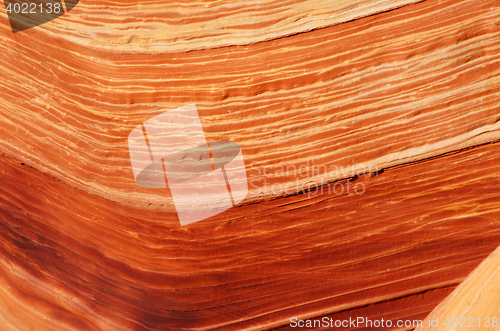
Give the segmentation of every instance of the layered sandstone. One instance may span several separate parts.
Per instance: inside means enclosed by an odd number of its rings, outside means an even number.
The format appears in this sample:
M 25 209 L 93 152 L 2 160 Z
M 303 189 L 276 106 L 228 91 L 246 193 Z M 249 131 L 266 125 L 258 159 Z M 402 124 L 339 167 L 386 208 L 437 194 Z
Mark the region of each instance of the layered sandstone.
M 494 330 L 499 328 L 500 305 L 498 293 L 500 289 L 500 248 L 498 248 L 489 256 L 442 302 L 433 311 L 428 317 L 426 321 L 418 330 L 457 330 L 464 327 L 474 328 L 480 330 Z
M 497 151 L 500 138 L 500 8 L 497 1 L 307 1 L 142 3 L 138 2 L 81 1 L 72 11 L 44 25 L 13 34 L 6 13 L 0 12 L 0 181 L 0 293 L 0 314 L 6 330 L 150 330 L 267 329 L 285 327 L 293 315 L 302 318 L 366 315 L 422 319 L 500 244 L 499 202 L 500 164 Z M 141 123 L 168 110 L 196 103 L 207 141 L 233 141 L 241 146 L 250 183 L 249 193 L 241 205 L 209 219 L 181 228 L 169 190 L 142 188 L 134 181 L 127 142 L 128 134 Z M 363 183 L 364 194 L 331 193 L 336 182 L 346 189 Z

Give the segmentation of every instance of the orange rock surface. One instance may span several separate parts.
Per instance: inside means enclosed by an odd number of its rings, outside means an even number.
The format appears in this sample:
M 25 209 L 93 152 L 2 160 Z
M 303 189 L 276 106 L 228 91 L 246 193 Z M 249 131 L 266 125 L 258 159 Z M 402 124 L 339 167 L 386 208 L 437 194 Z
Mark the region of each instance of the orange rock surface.
M 500 244 L 500 155 L 500 4 L 493 0 L 362 1 L 156 2 L 129 2 L 82 1 L 70 12 L 48 23 L 13 34 L 5 11 L 0 11 L 0 284 L 0 318 L 4 330 L 264 330 L 289 327 L 290 319 L 369 317 L 392 319 L 422 319 Z M 248 195 L 240 206 L 195 224 L 180 226 L 169 190 L 147 189 L 135 184 L 126 137 L 139 124 L 170 109 L 195 103 L 208 141 L 232 141 L 241 145 L 250 185 Z M 345 189 L 340 195 L 331 191 L 336 183 Z M 363 194 L 352 193 L 362 186 Z
M 483 261 L 478 268 L 473 271 L 445 300 L 436 307 L 422 326 L 418 330 L 456 330 L 460 328 L 467 327 L 482 330 L 494 330 L 499 328 L 500 305 L 498 293 L 500 288 L 500 248 L 497 248 L 494 252 Z

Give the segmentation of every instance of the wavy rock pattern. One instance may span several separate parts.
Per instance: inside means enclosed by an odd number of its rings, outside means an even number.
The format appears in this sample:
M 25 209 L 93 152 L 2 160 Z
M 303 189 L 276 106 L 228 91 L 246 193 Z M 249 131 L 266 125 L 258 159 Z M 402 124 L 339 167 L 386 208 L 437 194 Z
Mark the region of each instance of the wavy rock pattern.
M 0 315 L 6 330 L 264 330 L 287 326 L 290 317 L 355 316 L 424 317 L 500 243 L 499 203 L 500 161 L 497 151 L 500 138 L 500 7 L 497 1 L 448 0 L 406 1 L 309 1 L 157 3 L 82 1 L 71 12 L 39 27 L 13 34 L 6 13 L 0 12 L 0 179 L 0 301 Z M 187 227 L 180 227 L 169 190 L 143 189 L 134 182 L 126 139 L 132 129 L 161 112 L 195 102 L 208 141 L 232 141 L 241 145 L 251 185 L 244 205 Z M 316 191 L 316 185 L 331 183 L 354 189 L 361 183 L 366 187 L 364 194 L 336 194 Z M 313 191 L 296 195 L 307 186 Z M 282 170 L 305 169 L 305 173 Z
M 498 248 L 489 256 L 430 314 L 427 321 L 418 330 L 456 330 L 460 328 L 466 327 L 484 330 L 493 330 L 498 329 L 499 325 L 500 308 L 498 295 L 500 284 L 500 248 Z

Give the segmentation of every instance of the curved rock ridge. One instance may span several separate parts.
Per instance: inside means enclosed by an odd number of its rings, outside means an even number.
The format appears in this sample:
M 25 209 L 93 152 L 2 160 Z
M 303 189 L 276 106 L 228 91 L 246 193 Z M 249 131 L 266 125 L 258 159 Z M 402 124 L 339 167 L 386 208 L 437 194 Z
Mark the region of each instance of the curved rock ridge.
M 0 190 L 0 292 L 0 317 L 11 330 L 122 330 L 244 330 L 248 329 L 267 330 L 287 325 L 293 316 L 303 319 L 326 316 L 338 317 L 363 315 L 397 319 L 424 317 L 488 255 L 500 244 L 500 206 L 497 201 L 500 182 L 500 144 L 496 143 L 386 170 L 377 176 L 359 178 L 354 184 L 364 183 L 367 191 L 363 194 L 335 194 L 326 192 L 300 195 L 232 209 L 203 222 L 181 228 L 174 213 L 146 212 L 87 194 L 36 170 L 4 156 L 0 160 L 0 174 L 4 180 Z
M 288 0 L 228 1 L 219 0 L 211 1 L 155 1 L 149 2 L 131 1 L 119 2 L 90 0 L 81 2 L 71 13 L 49 25 L 44 25 L 41 31 L 52 34 L 56 34 L 74 43 L 96 49 L 105 50 L 109 52 L 145 53 L 182 52 L 239 45 L 245 45 L 283 37 L 347 22 L 352 20 L 395 9 L 421 0 L 348 0 L 334 1 L 308 0 L 292 1 Z
M 172 200 L 153 190 L 138 188 L 132 174 L 126 138 L 134 127 L 157 114 L 191 103 L 197 105 L 207 140 L 233 141 L 242 147 L 248 176 L 257 175 L 245 202 L 263 201 L 296 192 L 309 183 L 322 183 L 349 177 L 342 169 L 357 173 L 399 164 L 494 140 L 499 138 L 500 13 L 497 1 L 484 1 L 480 7 L 473 1 L 450 1 L 428 1 L 336 26 L 243 47 L 223 48 L 174 54 L 111 54 L 104 50 L 92 50 L 56 34 L 48 34 L 38 28 L 14 35 L 5 28 L 0 36 L 6 50 L 0 54 L 3 74 L 0 84 L 2 108 L 0 147 L 4 153 L 89 193 L 136 207 L 153 209 L 172 208 Z M 302 166 L 308 169 L 306 177 L 292 171 Z M 326 167 L 328 174 L 313 172 L 320 166 Z M 282 184 L 282 189 L 270 190 L 274 183 Z
M 454 291 L 433 310 L 421 327 L 416 329 L 416 331 L 431 330 L 444 330 L 457 329 L 466 325 L 468 327 L 483 330 L 494 330 L 499 328 L 500 305 L 498 293 L 500 289 L 500 246 L 484 260 Z
M 255 330 L 290 329 L 290 319 L 369 317 L 391 319 L 424 318 L 500 244 L 500 4 L 497 0 L 357 1 L 308 1 L 226 2 L 222 1 L 167 3 L 81 1 L 72 11 L 44 25 L 13 34 L 4 10 L 0 10 L 0 312 L 1 330 Z M 243 154 L 249 192 L 241 204 L 202 221 L 181 227 L 173 202 L 171 185 L 157 189 L 136 184 L 127 140 L 131 132 L 159 114 L 195 103 L 205 142 L 228 141 Z M 211 188 L 207 181 L 200 188 Z

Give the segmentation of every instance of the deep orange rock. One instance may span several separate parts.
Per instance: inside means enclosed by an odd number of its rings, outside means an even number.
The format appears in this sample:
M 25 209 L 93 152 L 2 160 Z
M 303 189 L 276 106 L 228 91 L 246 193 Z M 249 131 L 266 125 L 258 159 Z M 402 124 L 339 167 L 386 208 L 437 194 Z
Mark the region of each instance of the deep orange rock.
M 0 16 L 0 232 L 0 316 L 5 330 L 229 330 L 286 328 L 291 318 L 341 318 L 358 316 L 422 319 L 500 244 L 498 187 L 500 183 L 499 135 L 500 11 L 498 1 L 359 1 L 348 5 L 311 0 L 294 3 L 272 1 L 261 4 L 216 2 L 151 4 L 82 1 L 69 13 L 39 27 L 13 34 L 6 15 Z M 251 189 L 243 204 L 204 221 L 180 228 L 169 190 L 143 189 L 134 182 L 126 139 L 131 130 L 149 118 L 189 103 L 196 103 L 207 141 L 234 141 L 242 147 Z M 342 194 L 331 193 L 335 183 L 345 188 Z M 357 188 L 364 187 L 364 194 L 346 194 Z

